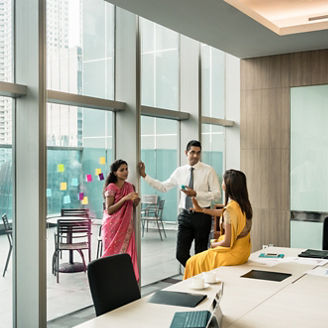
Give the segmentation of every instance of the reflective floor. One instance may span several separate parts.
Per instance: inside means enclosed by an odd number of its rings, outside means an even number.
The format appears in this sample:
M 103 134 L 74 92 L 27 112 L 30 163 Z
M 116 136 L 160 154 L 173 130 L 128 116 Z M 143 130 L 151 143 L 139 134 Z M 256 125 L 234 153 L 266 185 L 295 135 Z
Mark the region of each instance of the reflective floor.
M 47 266 L 48 270 L 47 275 L 47 317 L 48 321 L 54 322 L 55 319 L 88 307 L 92 304 L 91 297 L 88 286 L 87 277 L 84 272 L 71 274 L 66 273 L 60 274 L 60 282 L 58 285 L 55 278 L 51 272 L 51 260 L 54 248 L 54 234 L 55 228 L 49 228 L 47 231 Z M 146 286 L 143 293 L 147 293 L 147 290 L 155 290 L 163 287 L 159 284 L 150 285 L 163 279 L 175 275 L 179 272 L 179 267 L 178 263 L 175 259 L 176 233 L 175 226 L 171 225 L 169 230 L 167 230 L 167 237 L 162 242 L 157 231 L 151 229 L 147 232 L 142 240 L 141 250 L 142 256 L 142 286 Z M 0 235 L 0 269 L 1 273 L 0 282 L 0 327 L 7 328 L 12 326 L 11 320 L 12 304 L 11 298 L 12 282 L 12 261 L 11 259 L 9 265 L 5 278 L 1 277 L 8 251 L 8 241 L 6 235 Z M 92 256 L 94 258 L 96 254 L 97 242 L 96 237 L 98 234 L 98 226 L 93 226 L 93 233 Z M 62 262 L 68 261 L 68 255 L 64 252 Z M 89 309 L 84 312 L 80 312 L 81 317 L 90 311 L 94 311 Z M 80 261 L 79 255 L 75 254 L 75 260 Z

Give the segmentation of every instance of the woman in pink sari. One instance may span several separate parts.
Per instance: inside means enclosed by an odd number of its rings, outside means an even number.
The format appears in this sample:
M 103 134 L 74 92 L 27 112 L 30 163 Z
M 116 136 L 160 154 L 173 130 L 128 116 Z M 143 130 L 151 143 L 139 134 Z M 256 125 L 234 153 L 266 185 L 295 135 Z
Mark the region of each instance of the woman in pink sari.
M 126 162 L 122 160 L 117 160 L 111 164 L 110 172 L 105 181 L 103 194 L 105 199 L 105 207 L 103 215 L 102 233 L 103 247 L 104 248 L 103 257 L 116 254 L 126 253 L 130 255 L 133 265 L 136 279 L 139 281 L 139 271 L 137 263 L 137 254 L 135 240 L 135 235 L 133 217 L 133 208 L 139 204 L 140 200 L 139 196 L 135 191 L 134 186 L 126 181 L 128 174 L 128 166 Z

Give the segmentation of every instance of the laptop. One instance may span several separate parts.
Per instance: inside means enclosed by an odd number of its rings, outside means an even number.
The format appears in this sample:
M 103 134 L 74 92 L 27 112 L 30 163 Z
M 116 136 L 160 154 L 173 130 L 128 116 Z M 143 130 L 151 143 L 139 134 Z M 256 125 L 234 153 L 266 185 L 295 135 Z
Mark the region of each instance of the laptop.
M 222 318 L 222 314 L 221 309 L 219 304 L 221 300 L 223 293 L 223 282 L 221 282 L 219 289 L 214 298 L 211 305 L 211 312 L 206 310 L 200 311 L 176 312 L 171 323 L 170 328 L 220 328 Z

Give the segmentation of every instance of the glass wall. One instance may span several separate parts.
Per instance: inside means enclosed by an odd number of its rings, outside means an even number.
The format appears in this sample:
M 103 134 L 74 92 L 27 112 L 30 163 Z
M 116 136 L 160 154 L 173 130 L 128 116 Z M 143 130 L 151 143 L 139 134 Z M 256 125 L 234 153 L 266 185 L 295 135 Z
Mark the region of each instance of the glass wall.
M 12 123 L 13 99 L 6 97 L 0 97 L 0 216 L 6 214 L 11 227 L 13 218 L 13 211 L 12 207 L 13 201 L 13 188 L 12 159 Z M 0 81 L 5 82 L 13 82 L 14 78 L 13 63 L 14 47 L 13 36 L 14 32 L 13 25 L 13 0 L 0 0 Z M 12 321 L 12 253 L 11 253 L 6 272 L 2 278 L 9 253 L 10 247 L 9 241 L 6 235 L 2 219 L 0 219 L 0 319 L 0 327 L 12 327 Z
M 114 61 L 113 57 L 114 51 L 114 6 L 103 0 L 47 0 L 47 88 L 53 90 L 86 95 L 109 99 L 114 99 Z
M 176 235 L 177 201 L 177 189 L 175 188 L 165 193 L 160 192 L 154 189 L 142 180 L 141 183 L 141 195 L 158 195 L 161 200 L 165 200 L 164 206 L 163 217 L 165 224 L 167 237 L 161 240 L 158 231 L 157 225 L 150 225 L 150 229 L 144 232 L 144 236 L 141 243 L 141 253 L 142 285 L 147 285 L 171 276 L 177 274 L 178 266 L 175 256 Z M 146 167 L 146 173 L 150 176 L 161 181 L 166 180 L 177 167 L 178 159 L 178 121 L 148 117 L 142 116 L 141 123 L 141 158 Z M 153 255 L 160 253 L 160 257 Z
M 102 216 L 103 206 L 102 190 L 108 171 L 109 164 L 112 160 L 112 112 L 69 106 L 48 104 L 48 114 L 47 137 L 48 141 L 47 160 L 47 190 L 48 222 L 53 222 L 52 216 L 59 216 L 61 208 L 88 208 L 92 217 L 94 218 L 91 253 L 94 259 L 96 252 L 98 231 Z M 60 274 L 60 286 L 56 283 L 55 278 L 51 273 L 52 256 L 54 251 L 53 246 L 53 241 L 55 229 L 49 226 L 47 231 L 48 241 L 48 320 L 74 311 L 92 304 L 89 293 L 87 279 L 84 272 L 72 274 Z M 75 297 L 71 298 L 70 304 L 59 302 L 63 292 L 74 292 Z M 60 262 L 66 262 L 67 252 L 63 252 L 63 258 Z M 76 252 L 76 261 L 82 262 Z M 57 292 L 59 287 L 62 293 Z
M 222 182 L 222 178 L 225 168 L 225 162 L 224 158 L 225 150 L 225 128 L 221 126 L 206 124 L 202 124 L 202 161 L 212 166 L 215 170 L 219 178 L 220 186 Z M 221 191 L 221 200 L 218 202 L 221 203 L 222 201 L 222 189 Z
M 148 106 L 179 110 L 179 34 L 140 17 L 141 43 L 141 82 L 142 86 L 141 103 Z
M 219 50 L 209 46 L 202 44 L 201 47 L 201 70 L 202 92 L 202 97 L 201 101 L 202 107 L 202 115 L 205 116 L 217 118 L 225 118 L 225 53 Z

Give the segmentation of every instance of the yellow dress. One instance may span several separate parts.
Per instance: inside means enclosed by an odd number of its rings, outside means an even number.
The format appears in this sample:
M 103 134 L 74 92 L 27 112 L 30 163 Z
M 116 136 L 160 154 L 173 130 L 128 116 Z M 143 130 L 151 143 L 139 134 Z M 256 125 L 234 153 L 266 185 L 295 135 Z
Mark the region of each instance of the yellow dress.
M 225 216 L 230 217 L 231 231 L 231 240 L 230 247 L 225 247 L 219 246 L 200 253 L 193 256 L 187 261 L 184 275 L 184 279 L 186 279 L 201 273 L 212 270 L 221 266 L 226 266 L 239 265 L 247 262 L 251 250 L 250 235 L 250 231 L 243 237 L 237 238 L 243 231 L 246 225 L 246 216 L 241 210 L 239 204 L 231 199 L 225 208 Z M 224 240 L 224 235 L 220 235 L 219 241 Z

